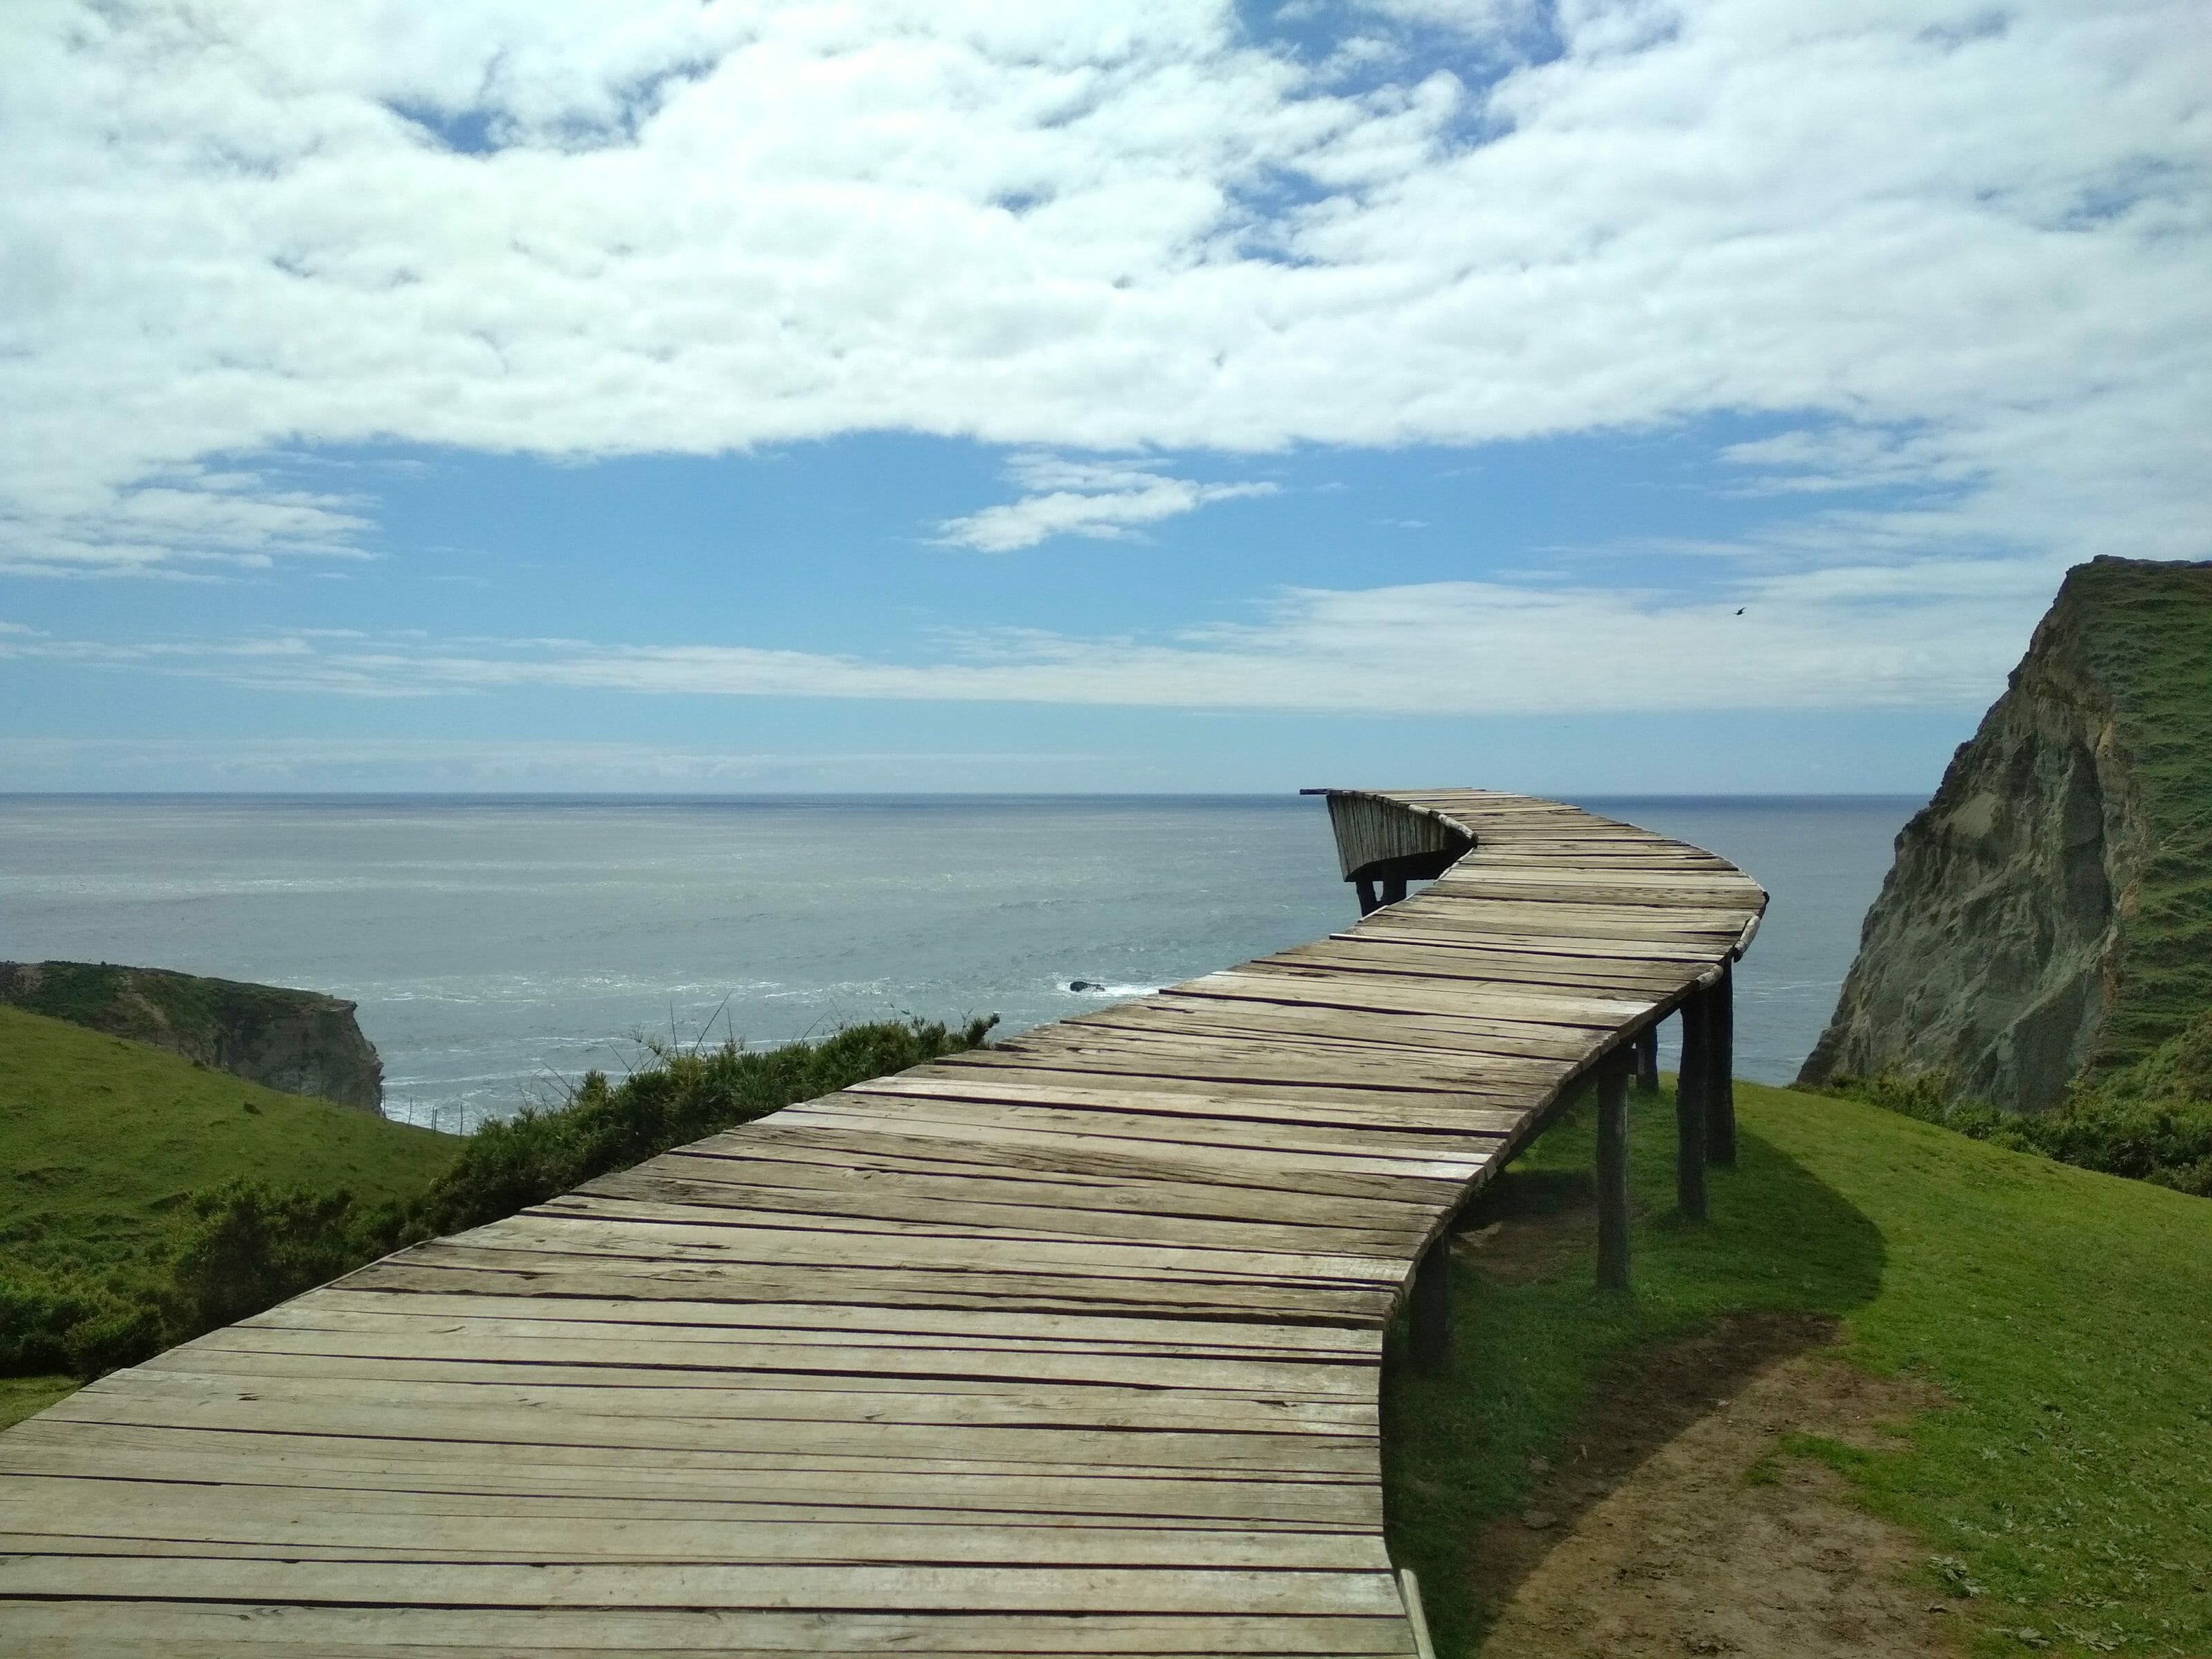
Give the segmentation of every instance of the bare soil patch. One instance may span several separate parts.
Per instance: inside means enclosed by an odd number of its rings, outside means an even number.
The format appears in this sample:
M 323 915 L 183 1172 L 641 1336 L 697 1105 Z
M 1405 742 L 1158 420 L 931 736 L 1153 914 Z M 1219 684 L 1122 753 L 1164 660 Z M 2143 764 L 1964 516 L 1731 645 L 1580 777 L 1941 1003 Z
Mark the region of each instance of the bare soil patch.
M 1468 1570 L 1475 1600 L 1494 1620 L 1480 1650 L 1486 1659 L 1642 1659 L 1642 1656 L 1742 1655 L 1759 1659 L 1844 1659 L 1844 1656 L 1948 1656 L 1957 1651 L 1941 1599 L 1908 1579 L 1927 1552 L 1912 1536 L 1856 1507 L 1826 1467 L 1778 1454 L 1784 1436 L 1804 1432 L 1870 1448 L 1893 1443 L 1885 1428 L 1936 1403 L 1923 1388 L 1863 1373 L 1827 1353 L 1835 1323 L 1811 1315 L 1735 1316 L 1680 1341 L 1638 1354 L 1606 1377 L 1558 1467 L 1532 1467 L 1541 1480 L 1521 1515 L 1495 1522 L 1478 1540 Z M 1513 1281 L 1553 1270 L 1569 1253 L 1585 1254 L 1593 1216 L 1575 1182 L 1547 1191 L 1526 1188 L 1456 1245 L 1483 1273 Z

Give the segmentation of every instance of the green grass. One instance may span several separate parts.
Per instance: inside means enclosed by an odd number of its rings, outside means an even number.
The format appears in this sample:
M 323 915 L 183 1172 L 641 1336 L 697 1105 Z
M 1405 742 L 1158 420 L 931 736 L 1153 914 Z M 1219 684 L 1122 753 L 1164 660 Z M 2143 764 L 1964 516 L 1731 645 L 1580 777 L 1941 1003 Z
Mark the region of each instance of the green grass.
M 77 1377 L 64 1375 L 0 1378 L 0 1430 L 36 1413 L 75 1391 L 81 1384 Z
M 2212 1006 L 2212 563 L 2185 564 L 2100 559 L 2069 572 L 2059 604 L 2075 603 L 2090 665 L 2113 699 L 2117 736 L 2130 763 L 2144 817 L 2154 838 L 2133 914 L 2122 913 L 2119 983 L 2112 1015 L 2092 1065 L 2097 1070 L 2130 1065 Z
M 1689 1227 L 1672 1218 L 1672 1108 L 1639 1107 L 1634 1133 L 1635 1291 L 1611 1297 L 1593 1289 L 1590 1257 L 1528 1284 L 1498 1285 L 1462 1270 L 1454 1281 L 1459 1335 L 1448 1373 L 1424 1378 L 1393 1367 L 1384 1399 L 1386 1478 L 1394 1555 L 1419 1571 L 1443 1655 L 1467 1653 L 1483 1624 L 1464 1587 L 1462 1564 L 1482 1525 L 1516 1509 L 1534 1483 L 1528 1455 L 1559 1455 L 1596 1376 L 1627 1354 L 1738 1310 L 1803 1310 L 1839 1316 L 1852 1361 L 1931 1383 L 1949 1403 L 1909 1426 L 1909 1450 L 1875 1454 L 1816 1443 L 1796 1447 L 1836 1463 L 1867 1504 L 1924 1540 L 1929 1593 L 1955 1597 L 1975 1654 L 2027 1654 L 2029 1630 L 2052 1652 L 2212 1653 L 2212 1207 L 2202 1200 L 2015 1153 L 1862 1103 L 1738 1084 L 1741 1163 L 1714 1175 L 1711 1221 Z M 1590 1127 L 1572 1118 L 1546 1135 L 1517 1167 L 1534 1173 L 1589 1168 Z
M 240 1177 L 325 1189 L 348 1188 L 368 1202 L 420 1194 L 459 1155 L 464 1141 L 319 1101 L 270 1090 L 146 1046 L 0 1004 L 0 1257 L 49 1267 L 106 1268 L 160 1250 L 167 1236 L 167 1218 L 191 1191 Z
M 2212 1199 L 2212 1010 L 2207 1011 L 2131 1064 L 2072 1083 L 2057 1107 L 2039 1114 L 2010 1114 L 1984 1100 L 1960 1096 L 1946 1071 L 1914 1072 L 1894 1066 L 1867 1078 L 1836 1077 L 1828 1091 L 2018 1151 L 2034 1152 L 2079 1167 L 2153 1182 Z

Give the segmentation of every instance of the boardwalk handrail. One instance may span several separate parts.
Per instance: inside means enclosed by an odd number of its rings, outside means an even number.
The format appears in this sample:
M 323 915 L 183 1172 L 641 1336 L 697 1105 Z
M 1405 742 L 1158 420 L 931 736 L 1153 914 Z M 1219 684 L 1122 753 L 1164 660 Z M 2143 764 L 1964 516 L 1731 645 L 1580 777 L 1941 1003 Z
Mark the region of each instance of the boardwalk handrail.
M 1725 860 L 1626 824 L 1519 795 L 1465 791 L 1329 792 L 1344 876 L 1364 885 L 1361 920 L 1322 940 L 771 1115 L 483 1228 L 419 1246 L 95 1383 L 0 1437 L 0 1652 L 483 1653 L 1416 1655 L 1415 1616 L 1384 1548 L 1376 1396 L 1384 1322 L 1410 1293 L 1417 1356 L 1448 1343 L 1440 1237 L 1459 1208 L 1586 1084 L 1600 1099 L 1601 1274 L 1626 1278 L 1625 1103 L 1630 1058 L 1668 1014 L 1684 1018 L 1681 1202 L 1701 1207 L 1705 1159 L 1733 1155 L 1727 1074 L 1730 963 L 1749 941 L 1766 896 Z

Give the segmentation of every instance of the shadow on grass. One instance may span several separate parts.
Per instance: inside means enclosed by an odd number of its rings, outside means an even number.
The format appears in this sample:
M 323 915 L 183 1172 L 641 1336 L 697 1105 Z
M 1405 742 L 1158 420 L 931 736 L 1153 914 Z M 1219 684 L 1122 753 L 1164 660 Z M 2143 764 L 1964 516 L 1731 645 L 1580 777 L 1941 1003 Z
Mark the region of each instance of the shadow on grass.
M 1428 1376 L 1410 1370 L 1396 1331 L 1386 1349 L 1382 1408 L 1386 1513 L 1392 1558 L 1419 1573 L 1441 1656 L 1472 1653 L 1501 1598 L 1607 1489 L 1768 1364 L 1832 1340 L 1841 1316 L 1872 1299 L 1881 1282 L 1887 1255 L 1880 1231 L 1856 1206 L 1767 1141 L 1744 1133 L 1736 1169 L 1711 1170 L 1710 1219 L 1687 1224 L 1674 1214 L 1672 1109 L 1664 1100 L 1641 1103 L 1632 1132 L 1634 1290 L 1624 1295 L 1596 1290 L 1592 1132 L 1585 1113 L 1560 1122 L 1479 1199 L 1452 1237 L 1455 1339 L 1448 1367 Z M 1474 1563 L 1477 1541 L 1494 1521 L 1523 1511 L 1540 1485 L 1549 1512 L 1529 1516 L 1525 1561 Z

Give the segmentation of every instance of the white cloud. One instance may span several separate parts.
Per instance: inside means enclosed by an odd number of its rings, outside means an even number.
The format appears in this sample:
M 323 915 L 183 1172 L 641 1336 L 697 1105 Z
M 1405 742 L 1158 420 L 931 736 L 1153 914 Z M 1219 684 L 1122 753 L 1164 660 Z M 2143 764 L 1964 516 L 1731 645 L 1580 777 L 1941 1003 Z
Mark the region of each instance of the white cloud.
M 2037 0 L 1996 13 L 1895 0 L 1574 0 L 1553 9 L 1560 52 L 1475 88 L 1410 55 L 1364 54 L 1386 82 L 1368 87 L 1251 44 L 1225 0 L 1124 5 L 652 0 L 624 8 L 486 0 L 404 15 L 374 0 L 298 7 L 26 1 L 0 12 L 0 566 L 19 572 L 156 572 L 338 556 L 362 544 L 370 507 L 240 473 L 224 456 L 390 439 L 560 457 L 720 450 L 872 428 L 915 429 L 1054 453 L 1261 452 L 1299 445 L 1473 444 L 1728 412 L 1784 414 L 1798 433 L 1737 449 L 1747 489 L 1809 495 L 1876 484 L 1921 493 L 1906 508 L 1826 516 L 1788 537 L 1715 550 L 1750 580 L 1802 579 L 1792 604 L 1893 584 L 1985 657 L 2016 648 L 2021 606 L 1985 611 L 1979 586 L 2025 595 L 2063 563 L 2100 552 L 2203 556 L 2212 487 L 2212 45 L 2197 0 Z M 1254 636 L 1129 649 L 1071 641 L 1028 664 L 853 665 L 853 683 L 1026 685 L 1290 698 L 1328 653 L 1285 642 L 1344 599 L 1307 599 Z M 948 523 L 948 540 L 1012 549 L 1054 533 L 1125 536 L 1224 490 L 1142 463 L 1031 461 L 1020 499 Z M 1582 616 L 1605 638 L 1697 637 L 1727 656 L 1693 599 L 1556 590 L 1547 609 L 1510 587 L 1429 595 L 1454 647 Z M 1407 20 L 1493 39 L 1528 25 L 1518 0 L 1377 0 L 1358 36 Z M 1808 625 L 1795 696 L 1840 694 L 1855 673 L 1821 653 L 1838 636 L 1870 648 L 1869 684 L 1911 681 L 1883 625 L 1836 634 Z M 568 659 L 561 673 L 773 679 L 773 659 L 611 654 Z M 386 668 L 320 643 L 308 659 L 381 688 Z M 1560 625 L 1544 678 L 1587 658 L 1588 633 Z M 1715 671 L 1747 689 L 1779 673 L 1780 656 Z
M 940 541 L 991 553 L 1019 550 L 1061 533 L 1097 539 L 1123 539 L 1137 529 L 1217 501 L 1273 495 L 1279 486 L 1268 482 L 1200 483 L 1138 465 L 1089 463 L 1041 455 L 1018 456 L 1007 469 L 1012 480 L 1029 492 L 1020 499 L 947 521 L 939 526 Z
M 1079 787 L 1102 758 L 1095 754 L 1027 751 L 837 751 L 808 754 L 739 751 L 634 743 L 460 739 L 276 737 L 220 738 L 0 738 L 0 789 L 27 791 L 111 790 L 340 791 L 381 790 L 702 792 L 781 790 L 934 790 L 1003 783 L 1009 774 Z
M 0 656 L 188 675 L 264 690 L 396 698 L 553 687 L 641 695 L 821 697 L 1443 714 L 1541 714 L 1735 708 L 1881 708 L 1978 706 L 2011 663 L 2057 573 L 1962 558 L 1777 573 L 1692 599 L 1626 587 L 1518 586 L 1498 582 L 1443 581 L 1363 590 L 1288 590 L 1255 620 L 1186 629 L 1156 641 L 1000 629 L 945 638 L 934 656 L 917 662 L 714 644 L 626 646 L 571 640 L 502 640 L 298 633 L 226 641 L 112 645 L 90 641 L 0 641 Z

